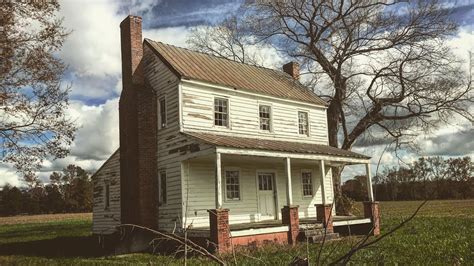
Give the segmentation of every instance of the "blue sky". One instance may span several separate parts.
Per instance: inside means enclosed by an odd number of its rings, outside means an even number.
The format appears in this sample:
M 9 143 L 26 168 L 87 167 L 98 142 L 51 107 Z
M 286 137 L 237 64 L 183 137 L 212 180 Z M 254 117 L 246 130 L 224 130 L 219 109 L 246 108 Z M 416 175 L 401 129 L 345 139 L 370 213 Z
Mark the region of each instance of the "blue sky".
M 137 0 L 118 1 L 106 0 L 81 0 L 60 1 L 62 7 L 61 12 L 66 27 L 73 30 L 59 55 L 69 66 L 64 80 L 72 85 L 70 114 L 80 126 L 76 139 L 67 158 L 53 161 L 47 159 L 39 175 L 46 181 L 51 172 L 59 170 L 72 162 L 92 172 L 100 166 L 118 147 L 118 99 L 121 89 L 121 79 L 119 22 L 128 14 L 143 16 L 144 37 L 180 46 L 185 46 L 190 27 L 216 24 L 226 16 L 236 12 L 242 1 L 206 0 L 195 1 Z M 474 128 L 466 123 L 460 122 L 426 136 L 420 136 L 421 152 L 416 154 L 412 152 L 402 151 L 400 156 L 408 162 L 421 155 L 445 155 L 449 156 L 474 155 Z M 446 1 L 446 5 L 452 12 L 452 16 L 461 25 L 459 34 L 452 39 L 452 45 L 458 55 L 466 57 L 468 49 L 474 51 L 474 0 Z M 19 177 L 9 165 L 0 164 L 0 187 L 7 182 L 16 185 L 20 184 Z M 378 146 L 356 148 L 357 151 L 372 155 L 378 159 L 384 147 Z M 388 165 L 394 165 L 397 161 L 395 154 L 385 153 L 382 157 L 382 162 Z M 350 171 L 350 174 L 357 172 L 357 168 Z M 271 59 L 269 67 L 280 67 L 271 64 Z

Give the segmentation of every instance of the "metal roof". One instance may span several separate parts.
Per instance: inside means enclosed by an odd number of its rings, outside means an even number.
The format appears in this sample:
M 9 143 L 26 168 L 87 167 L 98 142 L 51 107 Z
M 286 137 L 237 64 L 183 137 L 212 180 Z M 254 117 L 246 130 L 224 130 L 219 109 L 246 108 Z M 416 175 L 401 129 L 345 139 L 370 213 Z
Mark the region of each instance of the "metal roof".
M 327 107 L 327 103 L 299 82 L 295 80 L 288 74 L 284 72 L 237 62 L 224 58 L 218 57 L 163 43 L 145 39 L 145 44 L 148 44 L 168 67 L 181 78 L 186 78 L 209 82 L 215 84 L 228 86 L 238 90 L 242 89 L 281 98 L 305 102 Z
M 210 133 L 196 132 L 185 132 L 184 134 L 208 144 L 215 146 L 236 148 L 243 149 L 249 149 L 273 151 L 307 154 L 325 155 L 345 157 L 361 159 L 370 159 L 370 157 L 350 151 L 341 149 L 326 145 L 297 142 L 282 141 L 278 140 L 258 139 L 220 135 Z

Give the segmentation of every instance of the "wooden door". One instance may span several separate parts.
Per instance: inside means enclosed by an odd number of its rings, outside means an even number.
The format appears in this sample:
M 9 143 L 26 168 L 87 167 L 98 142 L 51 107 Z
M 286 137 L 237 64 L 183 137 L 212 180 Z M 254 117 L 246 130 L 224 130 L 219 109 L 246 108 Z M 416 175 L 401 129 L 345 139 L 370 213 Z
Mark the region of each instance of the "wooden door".
M 275 180 L 274 173 L 258 173 L 257 177 L 258 179 L 258 207 L 260 215 L 260 220 L 264 220 L 275 219 Z

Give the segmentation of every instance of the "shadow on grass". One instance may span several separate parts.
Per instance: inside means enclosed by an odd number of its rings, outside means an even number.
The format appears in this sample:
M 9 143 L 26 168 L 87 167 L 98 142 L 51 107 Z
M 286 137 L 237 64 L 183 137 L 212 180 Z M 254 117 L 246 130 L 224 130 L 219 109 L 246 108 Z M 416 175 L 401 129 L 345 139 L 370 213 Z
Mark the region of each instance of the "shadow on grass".
M 77 236 L 75 237 L 58 237 L 51 239 L 35 240 L 24 242 L 19 242 L 0 244 L 0 255 L 13 255 L 34 256 L 38 256 L 50 258 L 59 257 L 96 257 L 105 255 L 107 252 L 100 244 L 97 237 L 91 236 Z

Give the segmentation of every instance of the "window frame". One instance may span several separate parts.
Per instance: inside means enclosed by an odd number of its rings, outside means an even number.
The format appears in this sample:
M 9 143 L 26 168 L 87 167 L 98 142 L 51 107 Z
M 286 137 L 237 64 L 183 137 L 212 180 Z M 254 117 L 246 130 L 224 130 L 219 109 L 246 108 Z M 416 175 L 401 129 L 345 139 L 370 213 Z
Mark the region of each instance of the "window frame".
M 314 179 L 314 175 L 313 173 L 314 171 L 310 169 L 301 169 L 300 177 L 301 183 L 301 187 L 302 197 L 305 198 L 312 198 L 315 196 Z M 311 188 L 311 195 L 305 195 L 305 185 L 303 173 L 310 173 L 310 179 L 309 179 L 311 183 L 310 182 Z
M 158 202 L 160 206 L 168 203 L 168 195 L 167 182 L 168 178 L 167 177 L 167 173 L 166 169 L 163 169 L 159 170 L 158 187 L 159 185 L 159 195 Z M 163 172 L 164 174 L 164 183 L 163 180 Z M 162 193 L 163 191 L 163 187 L 164 189 L 164 193 Z
M 167 127 L 168 118 L 167 115 L 168 115 L 167 108 L 167 99 L 166 95 L 162 95 L 164 96 L 159 97 L 158 104 L 158 127 L 159 129 L 163 129 Z M 161 109 L 162 105 L 162 100 L 164 100 L 164 124 L 162 114 L 163 113 Z
M 109 181 L 105 181 L 104 184 L 104 194 L 105 192 L 104 199 L 104 210 L 109 210 L 110 208 L 110 183 Z
M 213 117 L 214 117 L 213 121 L 213 125 L 214 127 L 225 128 L 230 128 L 230 102 L 229 98 L 220 96 L 217 96 L 213 98 Z M 226 124 L 224 125 L 217 125 L 216 122 L 216 113 L 218 113 L 216 110 L 216 100 L 223 100 L 225 101 L 227 106 L 226 107 L 227 111 L 226 113 L 218 112 L 221 114 L 226 114 L 226 119 L 227 117 Z
M 273 106 L 270 104 L 264 103 L 262 103 L 258 105 L 258 120 L 259 124 L 258 126 L 260 131 L 263 132 L 273 132 Z M 269 109 L 268 115 L 269 115 L 268 119 L 268 123 L 269 129 L 262 129 L 262 117 L 259 115 L 261 114 L 260 109 L 262 107 L 268 107 Z
M 297 129 L 298 135 L 305 136 L 310 136 L 310 126 L 309 119 L 310 121 L 309 115 L 309 111 L 303 110 L 298 110 L 297 113 L 297 119 L 298 125 Z M 300 113 L 305 113 L 306 115 L 306 133 L 301 133 L 300 130 Z
M 224 187 L 224 192 L 225 198 L 224 196 L 225 202 L 241 202 L 242 200 L 242 184 L 241 180 L 242 180 L 241 176 L 241 172 L 240 168 L 234 167 L 228 167 L 223 170 Z M 238 186 L 239 198 L 228 198 L 227 193 L 227 172 L 238 172 Z

